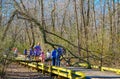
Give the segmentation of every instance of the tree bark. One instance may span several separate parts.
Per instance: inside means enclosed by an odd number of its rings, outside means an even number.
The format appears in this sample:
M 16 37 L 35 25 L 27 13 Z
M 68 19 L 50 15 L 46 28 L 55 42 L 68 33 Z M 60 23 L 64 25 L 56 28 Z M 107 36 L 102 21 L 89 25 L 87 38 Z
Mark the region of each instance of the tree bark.
M 81 56 L 80 50 L 81 52 L 80 47 L 81 47 L 80 44 L 80 38 L 79 29 L 78 18 L 77 9 L 76 0 L 72 0 L 74 1 L 74 8 L 75 12 L 74 10 L 75 14 L 76 22 L 76 26 L 77 38 L 78 50 L 78 54 Z
M 100 57 L 101 59 L 100 62 L 101 60 L 100 64 L 100 67 L 104 66 L 103 65 L 103 60 L 104 48 L 104 42 L 105 44 L 104 40 L 105 30 L 105 22 L 104 24 L 105 20 L 105 12 L 106 6 L 105 5 L 106 1 L 104 1 L 104 4 L 103 8 L 101 8 L 102 21 L 101 25 L 102 23 L 102 39 L 101 52 L 100 56 L 101 55 Z M 101 7 L 103 3 L 103 2 L 101 2 Z
M 35 39 L 34 32 L 33 25 L 32 21 L 30 25 L 32 36 L 32 42 L 30 46 L 32 47 L 30 48 L 33 48 L 35 44 Z
M 29 42 L 29 45 L 33 44 L 32 43 L 31 39 L 28 28 L 27 21 L 25 21 L 25 31 L 27 34 Z
M 2 0 L 0 0 L 0 28 L 2 25 Z

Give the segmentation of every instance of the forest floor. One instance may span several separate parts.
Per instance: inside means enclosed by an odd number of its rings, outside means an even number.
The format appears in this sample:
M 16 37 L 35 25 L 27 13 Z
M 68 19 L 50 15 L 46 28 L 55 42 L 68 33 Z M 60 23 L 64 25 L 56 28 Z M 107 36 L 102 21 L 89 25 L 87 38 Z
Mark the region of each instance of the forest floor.
M 6 76 L 4 76 L 8 79 L 50 79 L 50 76 L 47 74 L 45 74 L 45 75 L 40 72 L 37 72 L 37 70 L 30 68 L 28 68 L 24 66 L 20 65 L 16 63 L 11 63 L 8 67 L 6 71 Z

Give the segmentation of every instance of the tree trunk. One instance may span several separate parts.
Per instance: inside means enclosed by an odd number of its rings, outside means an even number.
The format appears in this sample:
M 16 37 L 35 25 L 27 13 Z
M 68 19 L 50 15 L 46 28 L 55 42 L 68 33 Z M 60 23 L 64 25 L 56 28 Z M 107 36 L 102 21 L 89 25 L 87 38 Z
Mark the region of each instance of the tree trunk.
M 83 27 L 85 31 L 85 18 L 84 7 L 84 1 L 82 0 L 80 0 L 80 6 L 81 18 L 81 27 Z M 84 57 L 85 55 L 85 54 L 81 52 L 81 56 Z M 81 29 L 82 31 L 82 28 Z M 84 34 L 83 35 L 84 37 Z M 81 37 L 81 39 L 82 39 L 82 38 Z M 84 38 L 83 37 L 83 39 L 84 39 Z
M 34 33 L 33 24 L 31 22 L 30 29 L 31 27 L 32 39 L 31 48 L 33 48 L 35 44 L 35 38 Z
M 29 42 L 29 45 L 33 44 L 32 43 L 31 38 L 29 32 L 27 23 L 29 22 L 25 21 L 25 31 L 27 34 Z
M 113 23 L 112 10 L 111 4 L 112 2 L 111 1 L 107 1 L 108 7 L 108 13 L 109 17 L 110 29 L 110 37 L 109 50 L 112 54 L 113 55 L 112 58 L 113 60 L 114 56 L 114 42 L 113 29 Z M 113 61 L 112 59 L 111 61 Z
M 53 29 L 54 34 L 55 32 L 55 11 L 56 9 L 55 0 L 52 2 L 54 2 L 54 6 L 52 11 L 51 12 L 51 16 L 52 22 L 51 22 Z
M 2 0 L 0 0 L 0 28 L 2 25 Z
M 80 50 L 81 52 L 80 47 L 80 38 L 79 29 L 78 18 L 77 9 L 76 0 L 72 0 L 74 1 L 74 6 L 75 10 L 74 8 L 75 12 L 76 23 L 76 27 L 77 37 L 78 51 L 78 54 L 81 56 Z
M 104 25 L 105 19 L 105 12 L 106 6 L 105 5 L 106 1 L 104 1 L 104 5 L 101 9 L 102 21 L 101 25 L 102 23 L 102 40 L 101 51 L 100 56 L 101 54 L 100 59 L 101 57 L 100 64 L 100 69 L 103 65 L 103 59 L 104 49 L 105 51 L 104 46 L 104 41 L 105 29 L 105 23 Z M 103 4 L 103 2 L 101 2 L 101 7 Z

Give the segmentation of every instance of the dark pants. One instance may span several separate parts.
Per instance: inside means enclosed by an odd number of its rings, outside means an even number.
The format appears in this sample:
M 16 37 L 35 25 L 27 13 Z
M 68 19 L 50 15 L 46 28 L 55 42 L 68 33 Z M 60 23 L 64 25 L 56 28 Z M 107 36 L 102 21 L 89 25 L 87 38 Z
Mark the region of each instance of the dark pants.
M 55 66 L 56 60 L 56 58 L 52 58 L 52 65 Z

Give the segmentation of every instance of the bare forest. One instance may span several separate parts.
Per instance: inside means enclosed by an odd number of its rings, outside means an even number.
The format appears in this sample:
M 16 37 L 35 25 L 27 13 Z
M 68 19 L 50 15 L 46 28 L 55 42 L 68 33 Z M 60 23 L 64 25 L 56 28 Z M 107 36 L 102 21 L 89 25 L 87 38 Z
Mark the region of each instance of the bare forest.
M 42 48 L 42 49 L 46 51 L 48 49 L 52 50 L 54 47 L 58 46 L 62 46 L 66 51 L 64 58 L 70 58 L 71 61 L 70 64 L 75 66 L 76 64 L 80 62 L 84 62 L 100 66 L 104 66 L 118 68 L 120 67 L 120 0 L 0 0 L 0 57 L 0 61 L 2 61 L 2 54 L 8 52 L 8 56 L 10 56 L 11 50 L 14 47 L 18 47 L 20 53 L 21 52 L 22 53 L 24 48 L 33 47 L 39 41 Z

